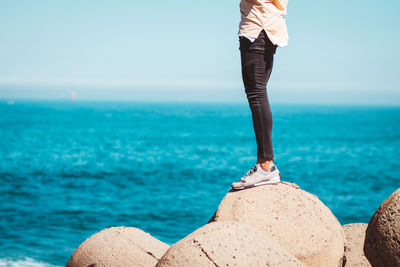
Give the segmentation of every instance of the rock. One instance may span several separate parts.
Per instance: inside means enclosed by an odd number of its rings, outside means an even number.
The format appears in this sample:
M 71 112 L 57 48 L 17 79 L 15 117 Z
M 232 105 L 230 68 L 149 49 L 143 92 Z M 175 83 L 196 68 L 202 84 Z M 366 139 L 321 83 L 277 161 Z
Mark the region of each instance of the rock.
M 112 227 L 101 231 L 93 235 L 82 243 L 74 252 L 65 267 L 86 267 L 91 266 L 95 267 L 108 266 L 154 266 L 169 247 L 168 245 L 154 238 L 149 234 L 139 229 L 131 227 Z
M 344 253 L 345 239 L 343 230 L 339 222 L 329 209 L 314 195 L 300 189 L 297 185 L 290 183 L 279 183 L 275 185 L 266 185 L 238 191 L 231 191 L 224 197 L 211 221 L 235 221 L 250 224 L 261 230 L 270 237 L 278 242 L 281 246 L 308 266 L 322 266 L 327 267 L 332 266 L 336 267 L 342 264 Z
M 370 267 L 371 265 L 368 260 L 365 256 L 363 250 L 364 243 L 365 239 L 365 232 L 368 224 L 360 223 L 355 223 L 353 224 L 348 224 L 343 226 L 343 227 L 347 242 L 347 245 L 345 250 L 346 264 L 345 266 L 356 267 Z
M 178 266 L 275 266 L 305 266 L 292 255 L 259 230 L 252 226 L 234 222 L 213 222 L 198 229 L 186 237 L 170 247 L 155 267 Z
M 366 232 L 366 237 L 364 247 L 364 251 L 365 255 L 373 266 L 400 266 L 400 188 L 392 194 L 388 199 L 386 199 L 376 211 L 369 223 Z

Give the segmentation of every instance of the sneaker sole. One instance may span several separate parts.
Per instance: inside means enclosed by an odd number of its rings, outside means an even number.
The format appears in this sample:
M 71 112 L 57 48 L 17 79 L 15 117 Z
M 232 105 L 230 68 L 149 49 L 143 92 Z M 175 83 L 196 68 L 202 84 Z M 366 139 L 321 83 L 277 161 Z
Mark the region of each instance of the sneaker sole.
M 263 182 L 256 183 L 252 185 L 245 186 L 237 188 L 232 187 L 232 189 L 237 190 L 239 190 L 251 188 L 263 185 L 272 184 L 277 184 L 281 182 L 280 178 L 280 174 L 279 173 L 279 177 L 275 177 L 267 181 L 263 181 Z

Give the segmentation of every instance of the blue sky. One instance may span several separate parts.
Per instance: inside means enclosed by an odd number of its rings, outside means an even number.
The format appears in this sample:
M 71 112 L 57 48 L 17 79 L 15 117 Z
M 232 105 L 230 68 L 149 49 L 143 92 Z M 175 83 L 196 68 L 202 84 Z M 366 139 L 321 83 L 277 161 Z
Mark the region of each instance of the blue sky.
M 74 90 L 78 100 L 144 100 L 167 101 L 246 101 L 241 79 L 237 32 L 240 18 L 239 0 L 199 1 L 158 0 L 150 1 L 98 1 L 2 0 L 0 11 L 0 98 L 7 99 L 32 98 L 57 99 L 67 98 Z M 365 0 L 340 1 L 326 0 L 289 0 L 287 22 L 290 37 L 289 46 L 278 49 L 273 72 L 269 84 L 271 103 L 291 103 L 400 104 L 400 74 L 399 70 L 400 54 L 399 16 L 400 4 L 398 0 L 379 1 Z

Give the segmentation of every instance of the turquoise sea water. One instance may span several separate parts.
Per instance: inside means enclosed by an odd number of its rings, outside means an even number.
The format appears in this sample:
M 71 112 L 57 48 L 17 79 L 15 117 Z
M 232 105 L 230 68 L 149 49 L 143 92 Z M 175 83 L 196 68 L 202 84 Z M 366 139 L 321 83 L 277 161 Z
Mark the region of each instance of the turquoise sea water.
M 241 177 L 255 162 L 256 149 L 250 111 L 247 104 L 216 104 L 84 102 L 39 102 L 23 101 L 10 105 L 3 101 L 0 108 L 0 266 L 38 266 L 65 265 L 73 251 L 89 236 L 105 228 L 122 225 L 136 227 L 171 245 L 207 222 L 230 187 L 231 182 Z M 284 180 L 296 183 L 306 190 L 318 196 L 332 211 L 342 224 L 357 222 L 367 223 L 378 206 L 400 186 L 400 108 L 376 107 L 273 105 L 274 125 L 273 138 L 277 164 Z

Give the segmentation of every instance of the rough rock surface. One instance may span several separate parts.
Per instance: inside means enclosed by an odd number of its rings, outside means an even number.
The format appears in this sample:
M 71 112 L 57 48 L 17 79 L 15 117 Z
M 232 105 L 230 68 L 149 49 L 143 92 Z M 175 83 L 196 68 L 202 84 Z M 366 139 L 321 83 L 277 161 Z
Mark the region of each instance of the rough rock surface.
M 93 235 L 82 243 L 75 251 L 66 265 L 66 267 L 86 267 L 91 266 L 95 267 L 110 266 L 154 266 L 170 246 L 154 238 L 147 233 L 139 229 L 131 227 L 112 227 L 103 230 Z
M 366 237 L 364 247 L 364 252 L 373 267 L 388 266 L 400 266 L 400 188 L 392 194 L 389 198 L 385 200 L 377 210 L 369 222 L 366 232 Z
M 270 237 L 275 240 L 284 248 L 300 260 L 306 265 L 311 266 L 337 267 L 342 265 L 344 255 L 345 239 L 343 230 L 337 219 L 327 207 L 315 196 L 301 189 L 295 184 L 283 182 L 275 185 L 268 185 L 237 191 L 231 191 L 225 196 L 213 217 L 210 221 L 234 221 L 246 223 L 254 226 L 261 230 Z
M 274 266 L 304 266 L 300 261 L 255 227 L 235 222 L 213 222 L 198 229 L 183 239 L 171 246 L 158 263 L 156 267 L 175 266 Z
M 345 253 L 346 261 L 346 266 L 355 267 L 370 267 L 371 265 L 368 260 L 365 256 L 363 250 L 364 243 L 365 239 L 365 232 L 368 224 L 360 223 L 354 223 L 352 224 L 348 224 L 343 226 L 343 227 L 347 242 Z

